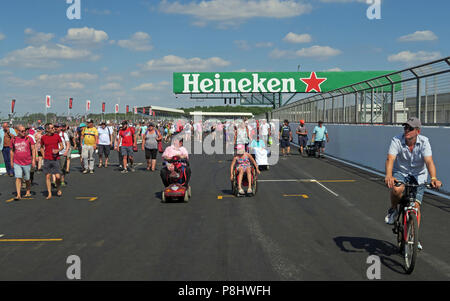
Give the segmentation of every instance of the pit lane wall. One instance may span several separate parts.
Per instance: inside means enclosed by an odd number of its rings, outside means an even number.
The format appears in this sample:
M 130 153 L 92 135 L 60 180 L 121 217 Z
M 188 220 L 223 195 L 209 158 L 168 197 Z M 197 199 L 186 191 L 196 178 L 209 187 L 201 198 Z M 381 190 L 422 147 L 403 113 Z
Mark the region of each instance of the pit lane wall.
M 383 173 L 385 173 L 385 163 L 390 142 L 393 137 L 404 132 L 402 126 L 378 125 L 364 125 L 324 124 L 328 131 L 330 142 L 326 144 L 325 153 L 339 159 L 364 167 Z M 424 126 L 421 131 L 421 135 L 428 137 L 432 148 L 433 159 L 437 169 L 437 177 L 444 184 L 440 191 L 447 194 L 450 194 L 450 127 L 426 127 Z M 293 134 L 293 141 L 298 144 L 298 138 L 295 133 L 298 123 L 289 123 Z M 316 124 L 306 124 L 308 131 L 309 143 L 311 139 L 313 130 Z

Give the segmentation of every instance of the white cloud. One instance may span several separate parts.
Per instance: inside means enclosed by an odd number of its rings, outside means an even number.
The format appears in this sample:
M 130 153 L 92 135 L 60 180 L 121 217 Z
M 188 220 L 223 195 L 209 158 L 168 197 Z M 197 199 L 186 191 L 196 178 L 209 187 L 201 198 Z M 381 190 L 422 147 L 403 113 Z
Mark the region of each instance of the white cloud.
M 199 2 L 193 1 L 187 4 L 177 2 L 171 2 L 163 0 L 159 7 L 161 11 L 171 14 L 181 14 L 193 16 L 196 20 L 194 25 L 203 25 L 207 22 L 221 22 L 225 27 L 234 25 L 252 18 L 274 18 L 278 19 L 294 17 L 311 12 L 312 8 L 311 4 L 304 4 L 298 1 L 292 0 L 254 0 L 250 1 L 240 0 L 214 0 L 208 1 L 204 0 Z
M 236 40 L 233 42 L 239 49 L 247 51 L 251 49 L 250 45 L 249 44 L 246 40 Z
M 430 41 L 437 40 L 438 38 L 433 32 L 429 30 L 424 30 L 426 31 L 418 31 L 414 32 L 414 33 L 399 37 L 398 40 L 400 42 L 406 42 L 425 41 Z
M 307 57 L 319 60 L 327 59 L 327 58 L 341 54 L 340 50 L 332 48 L 328 46 L 320 46 L 316 45 L 308 48 L 303 48 L 299 50 L 295 51 L 289 50 L 282 50 L 276 49 L 272 51 L 269 55 L 273 58 L 277 59 L 284 58 Z
M 278 59 L 283 58 L 293 58 L 296 56 L 294 51 L 288 50 L 281 50 L 277 48 L 272 51 L 270 51 L 272 52 L 268 55 L 272 58 Z
M 169 86 L 169 82 L 164 81 L 156 84 L 152 83 L 144 83 L 132 89 L 134 91 L 158 91 L 162 90 L 166 87 Z
M 38 46 L 29 46 L 23 49 L 16 50 L 7 54 L 4 58 L 0 59 L 0 66 L 12 66 L 10 65 L 26 68 L 55 68 L 59 66 L 58 61 L 61 60 L 97 60 L 100 56 L 93 55 L 89 50 L 76 49 L 66 46 L 57 44 L 55 45 L 47 46 L 45 45 L 37 47 Z
M 258 42 L 260 43 L 256 43 L 255 46 L 255 47 L 260 48 L 268 48 L 273 47 L 273 43 L 271 42 Z
M 0 41 L 5 39 L 7 37 L 2 33 L 0 31 Z
M 244 40 L 236 40 L 233 42 L 239 49 L 243 50 L 248 51 L 252 49 L 253 47 L 258 48 L 268 48 L 273 47 L 273 43 L 269 42 L 258 42 L 253 45 L 253 44 L 251 45 L 248 41 Z
M 63 89 L 83 89 L 84 85 L 80 82 L 90 82 L 94 81 L 98 79 L 98 75 L 94 74 L 86 73 L 66 73 L 62 74 L 55 74 L 51 75 L 47 74 L 42 74 L 30 80 L 27 80 L 15 77 L 8 77 L 7 82 L 10 86 L 27 87 L 57 87 Z
M 327 59 L 327 58 L 341 54 L 341 51 L 337 49 L 332 48 L 328 46 L 320 46 L 316 45 L 308 48 L 303 48 L 297 51 L 296 50 L 296 55 L 300 57 L 310 57 L 318 59 Z
M 407 51 L 403 51 L 396 54 L 391 55 L 388 57 L 388 61 L 391 62 L 401 62 L 409 64 L 430 61 L 438 59 L 442 57 L 441 53 L 439 52 L 433 52 L 419 51 L 415 53 L 413 52 Z
M 283 41 L 290 43 L 308 43 L 312 41 L 312 37 L 308 34 L 298 34 L 291 32 L 289 32 L 283 39 Z
M 82 28 L 70 28 L 67 33 L 63 41 L 78 44 L 88 45 L 101 43 L 109 39 L 109 37 L 107 33 L 101 30 L 97 30 L 93 28 L 84 27 Z
M 31 45 L 38 46 L 45 44 L 52 40 L 55 36 L 54 34 L 50 33 L 35 32 L 32 28 L 26 28 L 24 32 L 26 35 L 26 43 L 27 43 Z
M 104 91 L 107 90 L 121 90 L 122 88 L 120 84 L 118 83 L 109 83 L 100 87 L 100 90 Z
M 197 58 L 184 58 L 173 55 L 169 55 L 157 60 L 150 60 L 143 66 L 143 70 L 147 71 L 151 70 L 170 71 L 195 71 L 210 70 L 217 67 L 224 67 L 229 65 L 231 63 L 218 57 L 213 57 L 205 59 Z
M 341 68 L 337 67 L 333 68 L 329 68 L 331 69 L 324 70 L 324 72 L 342 72 L 343 70 Z
M 106 81 L 110 82 L 114 82 L 123 81 L 123 77 L 118 75 L 111 75 L 113 76 L 108 76 L 106 79 Z
M 320 0 L 320 2 L 327 3 L 349 3 L 356 2 L 363 3 L 367 3 L 367 0 Z
M 134 34 L 133 34 L 129 40 L 119 40 L 117 43 L 120 47 L 130 49 L 128 50 L 137 51 L 149 51 L 153 49 L 153 47 L 150 43 L 151 38 L 147 33 L 143 32 L 138 32 Z

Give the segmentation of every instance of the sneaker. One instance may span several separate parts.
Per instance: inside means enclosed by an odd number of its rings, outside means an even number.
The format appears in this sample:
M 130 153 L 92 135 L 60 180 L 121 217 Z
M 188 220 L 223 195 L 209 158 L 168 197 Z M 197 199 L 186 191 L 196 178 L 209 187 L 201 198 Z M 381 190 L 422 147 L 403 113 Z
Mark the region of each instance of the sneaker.
M 86 174 L 88 173 L 88 170 L 82 170 L 84 171 L 81 173 Z
M 251 188 L 248 188 L 247 192 L 248 194 L 252 194 L 253 192 Z
M 135 172 L 135 169 L 132 167 L 130 167 L 130 171 L 133 172 Z
M 128 173 L 128 170 L 124 169 L 120 172 L 124 174 Z
M 237 192 L 242 195 L 245 194 L 244 190 L 242 188 Z
M 423 248 L 421 244 L 419 240 L 418 245 L 417 247 L 420 252 L 421 250 L 422 252 Z
M 388 214 L 385 218 L 385 223 L 390 225 L 394 224 L 395 220 L 397 217 L 398 213 L 396 209 L 391 208 L 388 210 Z
M 92 170 L 90 170 L 90 174 L 94 174 L 94 171 Z

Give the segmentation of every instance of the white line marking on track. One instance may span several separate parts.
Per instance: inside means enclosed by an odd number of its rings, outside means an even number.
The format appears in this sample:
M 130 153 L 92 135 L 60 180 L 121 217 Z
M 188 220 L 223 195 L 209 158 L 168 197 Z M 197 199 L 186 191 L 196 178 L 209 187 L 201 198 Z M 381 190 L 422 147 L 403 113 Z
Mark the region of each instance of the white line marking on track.
M 328 188 L 324 185 L 318 181 L 316 180 L 314 180 L 312 181 L 318 184 L 332 194 L 336 197 L 340 196 L 339 195 L 331 190 L 331 189 Z

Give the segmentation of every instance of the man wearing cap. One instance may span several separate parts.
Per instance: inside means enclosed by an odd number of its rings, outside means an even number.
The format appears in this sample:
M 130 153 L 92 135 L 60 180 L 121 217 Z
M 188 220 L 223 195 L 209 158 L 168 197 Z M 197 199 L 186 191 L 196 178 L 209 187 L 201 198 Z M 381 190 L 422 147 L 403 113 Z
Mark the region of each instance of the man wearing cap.
M 313 131 L 312 140 L 318 152 L 318 156 L 323 158 L 323 155 L 320 154 L 325 152 L 325 138 L 327 143 L 329 142 L 329 138 L 327 130 L 325 126 L 323 126 L 323 121 L 320 120 L 318 123 L 318 126 L 315 127 Z
M 110 151 L 111 145 L 112 147 L 113 135 L 113 131 L 111 131 L 109 127 L 106 126 L 106 122 L 102 122 L 98 128 L 97 128 L 99 139 L 98 138 L 99 143 L 98 147 L 99 163 L 98 167 L 101 168 L 103 163 L 102 160 L 103 155 L 105 158 L 105 162 L 104 167 L 106 168 L 108 167 L 108 163 Z
M 120 151 L 123 157 L 123 168 L 122 173 L 128 173 L 128 160 L 130 160 L 130 169 L 133 173 L 135 170 L 133 167 L 133 147 L 137 147 L 137 141 L 134 127 L 129 127 L 127 121 L 122 121 L 122 128 L 119 132 L 119 138 L 118 145 L 120 145 Z
M 305 121 L 303 120 L 299 120 L 300 123 L 296 130 L 296 134 L 298 135 L 298 143 L 300 147 L 299 151 L 303 156 L 304 152 L 304 148 L 306 147 L 308 139 L 308 132 L 305 125 Z
M 393 224 L 398 214 L 397 210 L 397 206 L 401 199 L 404 191 L 404 185 L 397 187 L 394 186 L 396 180 L 404 182 L 408 176 L 413 176 L 419 185 L 426 183 L 431 176 L 431 184 L 433 188 L 439 189 L 442 184 L 437 178 L 436 173 L 436 168 L 433 161 L 432 156 L 431 146 L 427 137 L 420 135 L 421 129 L 421 123 L 419 119 L 415 117 L 411 117 L 403 125 L 405 132 L 392 138 L 387 157 L 386 168 L 385 183 L 390 190 L 391 207 L 388 211 L 388 215 L 384 218 L 387 224 Z M 421 204 L 425 188 L 425 186 L 421 186 L 417 189 L 416 202 L 416 208 L 420 209 Z M 418 220 L 420 227 L 420 213 L 419 211 Z M 422 249 L 420 242 L 418 248 Z
M 88 169 L 91 174 L 95 173 L 94 172 L 94 166 L 95 162 L 94 155 L 98 142 L 98 132 L 94 125 L 93 120 L 89 120 L 86 129 L 85 127 L 81 134 L 81 139 L 83 143 L 82 150 L 82 156 L 84 164 L 84 168 L 83 173 L 84 174 L 88 173 Z

